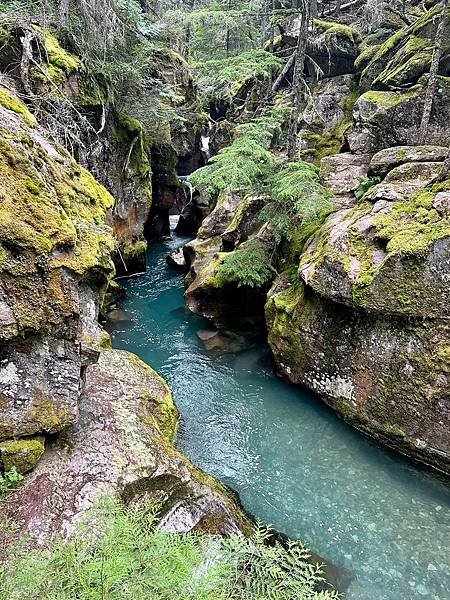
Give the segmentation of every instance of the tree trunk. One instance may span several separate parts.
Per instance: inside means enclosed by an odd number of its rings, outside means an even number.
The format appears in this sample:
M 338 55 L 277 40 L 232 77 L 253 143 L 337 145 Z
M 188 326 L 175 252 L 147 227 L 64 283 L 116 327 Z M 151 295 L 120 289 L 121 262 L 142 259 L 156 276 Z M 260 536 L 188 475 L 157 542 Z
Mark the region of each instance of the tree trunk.
M 227 20 L 226 33 L 226 56 L 228 59 L 230 52 L 230 29 L 228 21 Z M 228 0 L 227 6 L 228 12 L 231 10 L 231 0 Z
M 295 158 L 297 146 L 297 129 L 299 117 L 304 97 L 304 83 L 303 76 L 308 34 L 308 29 L 310 21 L 310 4 L 309 0 L 301 0 L 298 2 L 299 14 L 301 21 L 299 28 L 296 48 L 294 52 L 294 67 L 292 89 L 293 87 L 293 107 L 290 119 L 288 133 L 288 155 L 290 159 Z
M 422 118 L 419 133 L 419 144 L 424 144 L 427 135 L 433 104 L 433 100 L 437 90 L 439 68 L 443 50 L 444 35 L 447 24 L 447 11 L 449 0 L 444 0 L 442 11 L 436 35 L 431 66 L 429 79 L 426 93 Z

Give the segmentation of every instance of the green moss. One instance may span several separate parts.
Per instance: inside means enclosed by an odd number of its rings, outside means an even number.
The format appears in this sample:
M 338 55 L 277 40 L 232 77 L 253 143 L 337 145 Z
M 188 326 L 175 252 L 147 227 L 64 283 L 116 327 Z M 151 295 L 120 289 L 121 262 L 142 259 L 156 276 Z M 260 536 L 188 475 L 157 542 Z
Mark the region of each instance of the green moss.
M 406 201 L 395 203 L 392 212 L 388 215 L 384 215 L 377 218 L 374 223 L 377 228 L 377 236 L 387 241 L 386 250 L 390 253 L 406 255 L 419 255 L 426 251 L 432 243 L 441 238 L 450 236 L 450 219 L 443 219 L 432 206 L 435 196 L 435 191 L 427 189 L 419 192 Z
M 116 116 L 113 134 L 118 143 L 132 150 L 128 158 L 128 169 L 132 175 L 136 175 L 145 179 L 149 179 L 152 173 L 150 160 L 149 157 L 153 143 L 152 138 L 146 134 L 142 122 L 124 113 L 117 113 Z
M 371 102 L 378 107 L 387 108 L 395 107 L 408 100 L 416 97 L 423 89 L 421 85 L 416 85 L 406 92 L 405 93 L 401 93 L 386 91 L 369 91 L 364 93 L 361 97 L 361 99 Z
M 59 432 L 74 423 L 74 415 L 64 408 L 58 406 L 54 400 L 48 397 L 43 393 L 36 392 L 32 409 L 28 414 L 29 432 L 34 433 L 38 431 L 42 431 L 49 434 L 54 434 Z
M 413 35 L 420 35 L 423 29 L 434 21 L 437 23 L 436 19 L 441 12 L 441 7 L 434 7 L 428 11 L 419 18 L 412 26 L 410 30 Z M 450 16 L 450 7 L 448 10 Z
M 355 61 L 355 66 L 357 70 L 361 70 L 365 68 L 368 64 L 374 57 L 380 48 L 380 45 L 375 45 L 373 46 L 368 46 L 364 48 L 358 56 Z
M 352 114 L 353 108 L 359 96 L 359 91 L 351 91 L 346 98 L 344 106 L 344 117 L 338 122 L 337 122 L 331 130 L 320 133 L 302 130 L 301 135 L 302 139 L 308 143 L 308 147 L 300 152 L 300 158 L 312 159 L 318 166 L 324 157 L 334 155 L 339 153 L 344 145 L 346 136 L 352 127 Z
M 36 30 L 43 34 L 44 37 L 45 47 L 48 57 L 48 62 L 56 69 L 63 70 L 65 73 L 70 74 L 80 69 L 81 67 L 81 62 L 79 58 L 62 48 L 56 36 L 48 30 L 37 26 L 34 26 Z
M 108 91 L 105 85 L 102 86 L 94 77 L 83 71 L 82 75 L 77 78 L 78 90 L 71 98 L 73 103 L 77 106 L 88 107 L 101 107 L 108 102 Z
M 38 438 L 11 440 L 0 442 L 0 458 L 3 468 L 6 472 L 15 467 L 18 473 L 23 474 L 33 469 L 41 457 L 44 451 L 44 438 L 40 437 Z
M 67 157 L 53 157 L 36 141 L 26 134 L 11 129 L 8 134 L 0 136 L 0 274 L 3 278 L 10 278 L 13 283 L 8 285 L 14 298 L 14 313 L 18 326 L 19 333 L 26 330 L 45 331 L 76 309 L 72 305 L 59 267 L 64 267 L 84 277 L 93 277 L 104 280 L 114 273 L 110 255 L 114 247 L 111 229 L 105 223 L 106 214 L 113 204 L 115 199 L 89 173 Z
M 30 112 L 23 102 L 21 102 L 18 98 L 5 88 L 0 88 L 0 105 L 7 109 L 12 111 L 22 116 L 25 122 L 29 126 L 35 126 L 36 120 L 34 116 Z
M 387 66 L 377 77 L 373 83 L 374 87 L 378 87 L 400 86 L 417 81 L 423 73 L 429 70 L 431 63 L 433 51 L 433 41 L 412 36 L 407 38 L 407 41 L 402 46 Z
M 361 40 L 361 36 L 359 32 L 355 29 L 349 26 L 340 23 L 330 22 L 325 21 L 318 19 L 314 19 L 314 25 L 322 32 L 324 32 L 327 37 L 336 36 L 344 37 L 353 43 L 357 43 Z
M 131 242 L 125 243 L 122 248 L 122 255 L 124 260 L 126 264 L 130 261 L 146 255 L 148 245 L 146 240 L 139 240 Z
M 379 47 L 372 59 L 362 72 L 361 77 L 362 83 L 365 79 L 370 84 L 384 67 L 385 68 L 400 41 L 404 39 L 407 30 L 404 28 L 396 32 L 391 36 L 382 44 Z
M 441 11 L 440 7 L 435 7 L 419 18 L 413 25 L 403 28 L 396 32 L 381 45 L 373 58 L 362 72 L 361 79 L 362 83 L 366 88 L 373 83 L 375 85 L 400 85 L 411 81 L 427 69 L 430 62 L 430 55 L 432 51 L 434 34 L 437 26 L 437 17 Z M 434 22 L 435 26 L 430 26 Z

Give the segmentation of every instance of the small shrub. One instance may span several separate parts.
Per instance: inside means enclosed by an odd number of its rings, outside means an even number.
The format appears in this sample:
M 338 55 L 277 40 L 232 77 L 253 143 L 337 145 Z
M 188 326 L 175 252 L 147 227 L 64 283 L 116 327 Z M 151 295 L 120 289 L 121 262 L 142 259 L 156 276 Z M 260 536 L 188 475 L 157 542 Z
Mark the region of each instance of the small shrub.
M 382 180 L 378 177 L 370 179 L 360 179 L 358 186 L 353 193 L 357 200 L 359 200 L 364 196 L 367 191 L 379 183 Z
M 273 278 L 274 271 L 270 268 L 269 260 L 265 251 L 260 242 L 256 240 L 252 240 L 246 245 L 238 249 L 226 256 L 217 271 L 217 277 L 220 283 L 236 282 L 239 286 L 247 286 L 253 288 L 262 287 L 269 283 Z
M 311 164 L 301 161 L 287 163 L 273 174 L 270 187 L 270 198 L 262 210 L 261 219 L 270 223 L 277 243 L 284 239 L 291 240 L 294 230 L 299 226 L 321 220 L 331 209 L 330 195 L 327 189 L 321 185 L 317 169 Z
M 0 498 L 5 495 L 11 490 L 16 488 L 19 483 L 23 480 L 23 476 L 19 473 L 17 471 L 16 467 L 12 467 L 10 470 L 4 473 L 0 473 Z

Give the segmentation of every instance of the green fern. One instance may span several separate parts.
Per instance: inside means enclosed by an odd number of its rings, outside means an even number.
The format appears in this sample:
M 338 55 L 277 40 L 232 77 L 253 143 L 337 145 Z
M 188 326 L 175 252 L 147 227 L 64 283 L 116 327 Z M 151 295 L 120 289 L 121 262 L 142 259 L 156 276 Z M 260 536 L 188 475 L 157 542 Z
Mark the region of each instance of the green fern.
M 274 271 L 269 267 L 269 260 L 261 243 L 257 240 L 251 240 L 250 242 L 227 255 L 218 269 L 216 275 L 219 282 L 224 283 L 235 282 L 239 286 L 245 286 L 253 288 L 263 287 L 269 283 L 273 278 Z
M 46 549 L 17 551 L 0 568 L 0 600 L 97 600 L 101 598 L 111 600 L 134 600 L 139 597 L 157 600 L 314 600 L 327 600 L 339 597 L 336 593 L 315 591 L 322 578 L 321 568 L 308 562 L 308 553 L 302 545 L 292 543 L 286 548 L 268 544 L 269 531 L 261 528 L 248 538 L 234 536 L 225 540 L 220 537 L 197 533 L 184 534 L 170 533 L 158 529 L 157 506 L 149 506 L 144 509 L 125 507 L 117 501 L 106 500 L 90 511 L 89 518 L 69 541 L 56 540 Z

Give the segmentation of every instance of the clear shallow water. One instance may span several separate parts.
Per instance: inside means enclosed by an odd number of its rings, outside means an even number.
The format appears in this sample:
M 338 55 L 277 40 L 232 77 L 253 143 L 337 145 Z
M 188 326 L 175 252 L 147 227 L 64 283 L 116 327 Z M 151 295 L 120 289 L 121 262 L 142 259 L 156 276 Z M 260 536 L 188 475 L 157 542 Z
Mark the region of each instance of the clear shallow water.
M 131 323 L 120 323 L 112 333 L 114 346 L 134 352 L 164 376 L 173 390 L 176 402 L 183 415 L 178 442 L 179 448 L 201 467 L 238 491 L 245 508 L 260 520 L 293 537 L 300 538 L 316 552 L 337 565 L 349 568 L 353 577 L 345 598 L 359 600 L 381 600 L 450 599 L 450 490 L 439 479 L 390 456 L 345 425 L 315 397 L 275 378 L 267 349 L 252 348 L 233 354 L 206 350 L 196 334 L 198 330 L 211 328 L 205 320 L 192 314 L 184 307 L 182 277 L 166 265 L 165 256 L 185 241 L 181 237 L 151 246 L 148 274 L 127 281 L 128 298 L 122 304 L 131 317 Z

